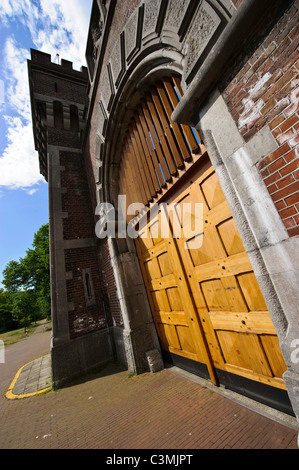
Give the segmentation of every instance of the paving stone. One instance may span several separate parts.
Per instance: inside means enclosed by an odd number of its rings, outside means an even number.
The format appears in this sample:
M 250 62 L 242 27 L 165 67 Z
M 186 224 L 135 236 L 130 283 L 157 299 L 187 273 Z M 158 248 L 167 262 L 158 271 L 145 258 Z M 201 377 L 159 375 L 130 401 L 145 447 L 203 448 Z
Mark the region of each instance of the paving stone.
M 149 373 L 133 376 L 116 365 L 111 364 L 96 375 L 92 375 L 60 390 L 27 398 L 23 400 L 10 400 L 0 397 L 0 448 L 29 449 L 116 449 L 152 449 L 154 453 L 161 449 L 297 449 L 297 430 L 269 418 L 194 382 L 167 369 L 154 374 Z

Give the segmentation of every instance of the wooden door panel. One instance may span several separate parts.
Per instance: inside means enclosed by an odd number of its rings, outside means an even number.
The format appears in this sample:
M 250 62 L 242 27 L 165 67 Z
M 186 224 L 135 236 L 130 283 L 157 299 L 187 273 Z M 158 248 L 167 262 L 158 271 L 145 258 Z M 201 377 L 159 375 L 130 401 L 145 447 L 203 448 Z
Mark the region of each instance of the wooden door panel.
M 196 249 L 189 249 L 192 240 L 185 237 L 182 230 L 182 237 L 176 240 L 186 275 L 197 309 L 199 320 L 202 324 L 214 367 L 281 388 L 285 388 L 282 375 L 286 368 L 279 346 L 274 327 L 248 257 L 213 167 L 209 164 L 204 166 L 181 191 L 170 199 L 171 204 L 182 204 L 191 200 L 203 203 L 203 224 L 201 230 L 195 236 L 201 237 L 202 245 Z M 177 209 L 176 214 L 183 213 L 182 209 Z
M 226 251 L 228 256 L 235 254 L 245 251 L 242 241 L 237 230 L 237 228 L 233 219 L 230 218 L 218 224 L 217 227 L 218 233 Z
M 232 313 L 229 311 L 223 311 L 221 312 L 209 312 L 209 316 L 212 324 L 215 331 L 220 330 L 224 331 L 224 330 L 240 332 L 241 333 L 253 333 L 261 335 L 276 334 L 272 321 L 269 315 L 267 315 L 267 312 Z
M 271 332 L 274 334 L 265 334 L 260 336 L 261 342 L 266 354 L 271 368 L 273 372 L 275 377 L 280 377 L 281 379 L 284 372 L 286 368 L 285 366 L 285 362 L 282 356 L 278 339 L 274 331 Z
M 215 172 L 208 158 L 203 158 L 200 169 L 174 193 L 166 201 L 173 208 L 169 213 L 171 231 L 178 227 L 183 228 L 179 237 L 162 238 L 159 228 L 161 221 L 161 214 L 140 231 L 141 236 L 147 232 L 150 239 L 138 238 L 136 244 L 157 329 L 163 349 L 199 362 L 206 364 L 213 381 L 217 382 L 215 368 L 280 388 L 285 389 L 282 375 L 286 368 L 272 321 L 246 252 Z M 201 203 L 203 219 L 200 225 L 195 224 L 199 221 L 191 213 L 195 203 Z M 194 240 L 201 241 L 196 249 L 191 247 Z M 183 203 L 188 205 L 184 216 Z
M 282 375 L 286 368 L 272 321 L 252 268 L 215 171 L 195 129 L 172 122 L 171 115 L 183 95 L 179 77 L 174 76 L 162 79 L 145 92 L 133 112 L 122 145 L 121 167 L 119 184 L 121 193 L 127 194 L 127 205 L 136 202 L 142 202 L 148 207 L 135 220 L 142 224 L 136 244 L 137 251 L 155 324 L 163 349 L 172 353 L 206 364 L 213 383 L 217 383 L 217 369 L 281 388 L 285 388 Z M 150 220 L 151 211 L 149 205 L 151 201 L 168 203 L 171 233 L 161 233 L 161 213 L 154 220 Z M 201 204 L 199 212 L 195 210 L 197 203 Z M 127 222 L 134 216 L 127 214 Z M 122 207 L 124 214 L 127 207 Z
M 142 269 L 145 276 L 146 286 L 151 303 L 155 322 L 159 333 L 162 344 L 165 349 L 174 351 L 178 354 L 185 355 L 190 352 L 195 357 L 196 348 L 193 343 L 192 334 L 189 330 L 189 323 L 185 311 L 186 309 L 182 300 L 183 294 L 177 280 L 178 260 L 170 253 L 168 240 L 157 237 L 151 238 L 152 235 L 157 233 L 155 227 L 156 221 L 154 220 L 141 232 L 144 236 L 145 229 L 149 238 L 145 244 L 144 242 L 145 238 L 137 238 L 136 244 Z
M 226 202 L 226 200 L 216 175 L 214 172 L 209 174 L 209 176 L 203 179 L 200 183 L 200 187 L 210 209 L 212 209 L 217 206 L 223 202 Z
M 164 349 L 169 350 L 170 347 L 173 350 L 181 350 L 181 348 L 178 337 L 176 331 L 176 327 L 173 325 L 171 325 L 163 323 L 158 323 L 158 330 L 160 333 L 160 338 Z
M 253 272 L 248 272 L 250 273 L 245 273 L 238 276 L 237 277 L 239 283 L 246 302 L 248 306 L 249 311 L 267 311 L 267 307 L 260 289 L 255 276 Z
M 172 353 L 206 364 L 210 371 L 211 381 L 217 383 L 214 373 L 210 355 L 203 333 L 197 318 L 197 312 L 185 276 L 184 270 L 173 238 L 159 238 L 155 229 L 156 220 L 150 220 L 140 231 L 140 237 L 136 239 L 136 247 L 156 327 L 163 349 Z M 147 233 L 148 239 L 144 238 Z M 154 234 L 155 238 L 150 237 Z

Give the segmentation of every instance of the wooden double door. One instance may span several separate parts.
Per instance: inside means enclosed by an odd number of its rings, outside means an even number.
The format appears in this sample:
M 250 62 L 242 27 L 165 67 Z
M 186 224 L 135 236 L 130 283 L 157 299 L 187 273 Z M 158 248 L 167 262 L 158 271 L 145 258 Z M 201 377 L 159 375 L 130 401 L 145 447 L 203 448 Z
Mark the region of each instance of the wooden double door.
M 249 383 L 270 386 L 266 389 L 285 391 L 285 386 L 282 375 L 287 368 L 281 352 L 276 332 L 247 254 L 244 247 L 228 205 L 211 162 L 206 154 L 195 167 L 192 174 L 170 195 L 163 201 L 174 210 L 169 210 L 170 234 L 161 233 L 161 212 L 140 227 L 139 236 L 136 240 L 136 246 L 154 320 L 162 349 L 169 356 L 182 359 L 182 363 L 203 366 L 214 384 L 221 382 L 223 377 L 228 377 L 231 383 L 246 379 L 242 386 L 246 388 Z M 174 227 L 183 226 L 182 214 L 185 202 L 191 210 L 196 202 L 201 204 L 197 207 L 202 207 L 202 221 L 197 221 L 194 209 L 184 219 L 185 230 L 175 239 Z

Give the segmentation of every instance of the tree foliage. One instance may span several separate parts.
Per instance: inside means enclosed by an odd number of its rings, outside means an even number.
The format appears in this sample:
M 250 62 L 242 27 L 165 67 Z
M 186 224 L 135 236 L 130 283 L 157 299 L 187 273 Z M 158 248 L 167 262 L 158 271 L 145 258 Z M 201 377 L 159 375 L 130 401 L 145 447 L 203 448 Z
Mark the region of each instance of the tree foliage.
M 0 331 L 8 331 L 17 327 L 17 323 L 13 317 L 12 311 L 13 309 L 12 302 L 10 294 L 3 289 L 1 287 L 0 292 Z
M 3 272 L 3 279 L 2 283 L 6 290 L 0 289 L 0 332 L 16 326 L 26 326 L 32 321 L 47 317 L 50 318 L 50 283 L 49 260 L 49 227 L 46 223 L 38 230 L 33 239 L 32 248 L 28 249 L 24 258 L 20 258 L 19 261 L 10 261 L 6 266 Z

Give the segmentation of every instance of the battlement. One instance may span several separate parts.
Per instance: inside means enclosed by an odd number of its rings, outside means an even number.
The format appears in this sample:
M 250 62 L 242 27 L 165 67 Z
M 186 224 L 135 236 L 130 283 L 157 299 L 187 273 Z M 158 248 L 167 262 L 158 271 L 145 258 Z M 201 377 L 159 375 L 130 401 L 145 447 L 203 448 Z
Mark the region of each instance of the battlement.
M 74 74 L 81 74 L 84 78 L 88 79 L 88 72 L 86 66 L 81 66 L 80 71 L 73 69 L 73 62 L 63 59 L 62 58 L 59 64 L 52 62 L 50 54 L 46 53 L 33 49 L 31 49 L 31 61 L 33 64 L 37 64 L 55 69 L 57 71 Z

